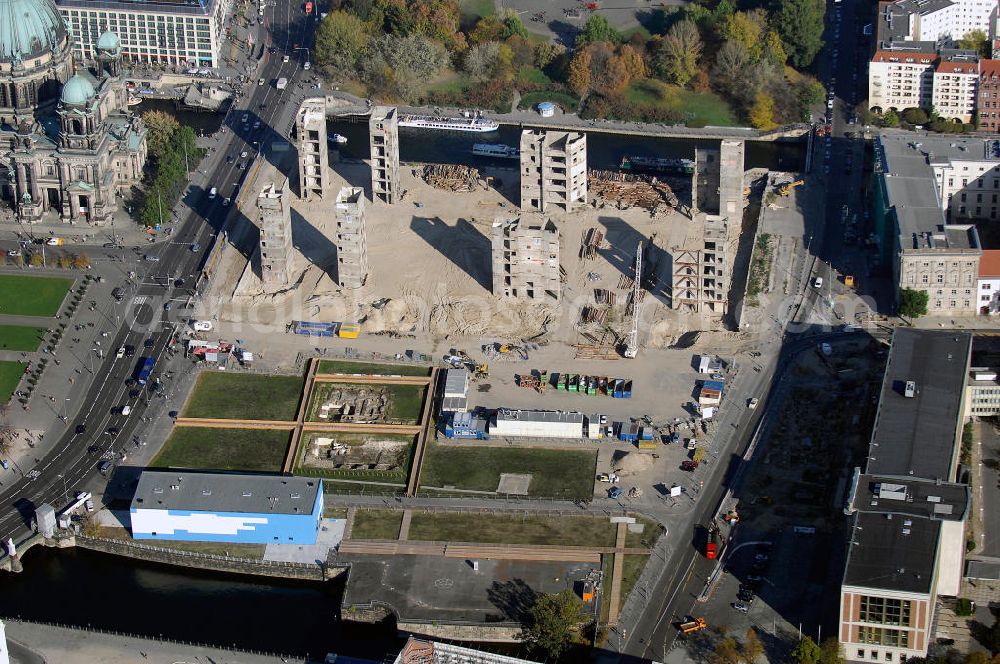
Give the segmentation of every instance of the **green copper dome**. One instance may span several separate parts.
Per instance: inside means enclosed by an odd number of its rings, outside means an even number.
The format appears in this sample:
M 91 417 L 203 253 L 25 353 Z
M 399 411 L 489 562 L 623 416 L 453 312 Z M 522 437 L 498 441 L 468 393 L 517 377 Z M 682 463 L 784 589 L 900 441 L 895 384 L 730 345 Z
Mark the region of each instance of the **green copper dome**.
M 78 74 L 77 73 L 64 84 L 61 95 L 61 100 L 64 104 L 73 105 L 80 105 L 84 104 L 96 95 L 96 91 L 90 81 Z
M 52 0 L 0 0 L 0 61 L 9 62 L 23 61 L 55 49 L 66 38 L 67 30 L 56 6 Z
M 99 38 L 96 46 L 98 51 L 112 51 L 116 52 L 120 50 L 121 46 L 121 42 L 119 37 L 116 33 L 108 31 L 103 33 Z

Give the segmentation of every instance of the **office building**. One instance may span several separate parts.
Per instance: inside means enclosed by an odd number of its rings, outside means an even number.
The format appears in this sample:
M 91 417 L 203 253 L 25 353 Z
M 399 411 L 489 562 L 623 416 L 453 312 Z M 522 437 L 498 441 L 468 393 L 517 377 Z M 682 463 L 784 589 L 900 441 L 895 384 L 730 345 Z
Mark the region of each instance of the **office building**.
M 548 212 L 557 210 L 567 212 L 585 207 L 587 200 L 587 155 L 586 134 L 573 132 L 534 130 L 523 130 L 520 143 L 521 190 L 520 205 L 522 211 Z
M 400 196 L 399 164 L 398 113 L 396 107 L 376 106 L 372 110 L 369 122 L 370 151 L 372 183 L 372 201 L 392 204 L 398 201 Z
M 498 297 L 533 300 L 559 299 L 561 283 L 559 256 L 559 232 L 551 221 L 539 216 L 524 215 L 514 219 L 497 219 L 492 227 L 493 294 Z
M 979 266 L 979 276 L 977 282 L 977 287 L 979 314 L 990 315 L 1000 312 L 1000 250 L 983 250 Z
M 293 284 L 293 256 L 291 220 L 287 179 L 279 183 L 268 183 L 262 190 L 257 199 L 258 225 L 260 237 L 261 280 L 266 290 L 280 290 Z
M 972 354 L 966 380 L 966 417 L 995 417 L 1000 414 L 1000 338 L 987 334 L 974 336 Z
M 838 636 L 848 661 L 892 663 L 925 656 L 932 641 L 938 596 L 956 596 L 960 590 L 969 502 L 969 487 L 958 482 L 961 429 L 964 421 L 965 382 L 972 349 L 972 336 L 964 333 L 899 328 L 894 332 L 865 468 L 856 468 L 845 508 L 850 520 L 848 555 L 841 588 Z
M 364 190 L 359 187 L 343 187 L 338 194 L 335 205 L 336 215 L 336 238 L 338 271 L 337 280 L 341 288 L 357 289 L 365 284 L 369 269 L 366 242 L 365 219 L 365 203 Z
M 533 664 L 536 660 L 530 660 L 478 650 L 462 646 L 420 639 L 411 636 L 397 657 L 393 660 L 393 664 Z
M 518 410 L 501 408 L 497 413 L 495 420 L 489 429 L 490 435 L 495 437 L 516 436 L 570 438 L 579 438 L 583 436 L 583 414 L 575 412 L 527 410 Z
M 117 34 L 121 41 L 123 58 L 130 61 L 144 63 L 162 63 L 204 68 L 216 68 L 222 65 L 222 52 L 226 37 L 226 23 L 232 16 L 233 0 L 195 0 L 188 2 L 177 0 L 147 0 L 139 3 L 122 0 L 58 0 L 56 4 L 73 37 L 73 48 L 78 62 L 89 62 L 97 57 L 101 35 L 108 31 Z
M 275 544 L 314 544 L 323 510 L 322 479 L 285 476 L 211 473 L 194 473 L 183 471 L 145 471 L 141 474 L 130 509 L 133 538 L 167 540 Z
M 1000 141 L 969 137 L 919 136 L 900 131 L 885 131 L 875 141 L 876 174 L 874 178 L 875 202 L 874 219 L 881 260 L 892 266 L 894 281 L 898 288 L 925 290 L 928 294 L 928 312 L 932 315 L 968 315 L 980 311 L 976 292 L 982 247 L 972 218 L 995 218 L 997 211 L 996 197 L 1000 194 Z

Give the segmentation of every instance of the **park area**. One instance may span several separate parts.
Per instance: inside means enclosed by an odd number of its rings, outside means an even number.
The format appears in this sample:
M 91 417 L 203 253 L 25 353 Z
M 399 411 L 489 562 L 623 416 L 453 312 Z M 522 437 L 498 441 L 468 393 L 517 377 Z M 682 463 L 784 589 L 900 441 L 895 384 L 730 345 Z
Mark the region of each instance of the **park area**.
M 8 315 L 50 317 L 56 314 L 74 280 L 69 278 L 34 277 L 15 275 L 2 275 L 0 279 L 0 314 Z
M 427 487 L 447 490 L 452 489 L 497 492 L 502 474 L 531 475 L 527 495 L 531 497 L 570 500 L 588 500 L 592 498 L 597 457 L 596 451 L 588 451 L 478 446 L 474 447 L 454 446 L 428 441 L 421 479 L 421 495 L 428 496 L 443 495 L 438 491 L 427 490 Z
M 10 399 L 17 387 L 28 365 L 24 362 L 8 361 L 0 361 L 0 403 L 7 403 Z
M 0 350 L 13 351 L 32 352 L 36 351 L 48 329 L 42 327 L 7 325 L 0 325 Z
M 417 376 L 429 376 L 430 368 L 426 366 L 416 365 L 385 364 L 361 362 L 345 360 L 320 360 L 318 368 L 318 374 L 382 375 Z
M 231 429 L 188 427 L 176 427 L 162 449 L 149 465 L 155 468 L 183 468 L 204 470 L 280 472 L 290 442 L 291 431 L 279 430 Z
M 295 419 L 305 378 L 298 376 L 269 376 L 253 374 L 238 374 L 206 372 L 200 375 L 183 413 L 183 417 L 204 418 L 270 420 L 291 421 Z

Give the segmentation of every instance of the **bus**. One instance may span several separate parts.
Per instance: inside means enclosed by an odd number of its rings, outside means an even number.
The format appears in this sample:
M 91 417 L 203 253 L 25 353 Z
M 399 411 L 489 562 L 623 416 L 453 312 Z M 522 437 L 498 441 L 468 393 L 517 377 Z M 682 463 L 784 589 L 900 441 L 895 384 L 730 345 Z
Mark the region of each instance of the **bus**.
M 156 361 L 154 357 L 145 357 L 140 360 L 136 378 L 139 385 L 145 385 L 148 381 L 155 365 Z

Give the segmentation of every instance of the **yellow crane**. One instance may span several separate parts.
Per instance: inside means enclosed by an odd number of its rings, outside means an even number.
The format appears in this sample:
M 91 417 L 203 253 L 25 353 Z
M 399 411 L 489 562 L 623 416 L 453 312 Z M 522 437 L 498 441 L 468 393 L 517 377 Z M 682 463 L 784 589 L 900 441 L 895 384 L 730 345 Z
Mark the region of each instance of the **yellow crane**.
M 800 179 L 793 182 L 787 183 L 779 188 L 778 193 L 782 196 L 789 196 L 794 189 L 805 184 L 805 181 Z

